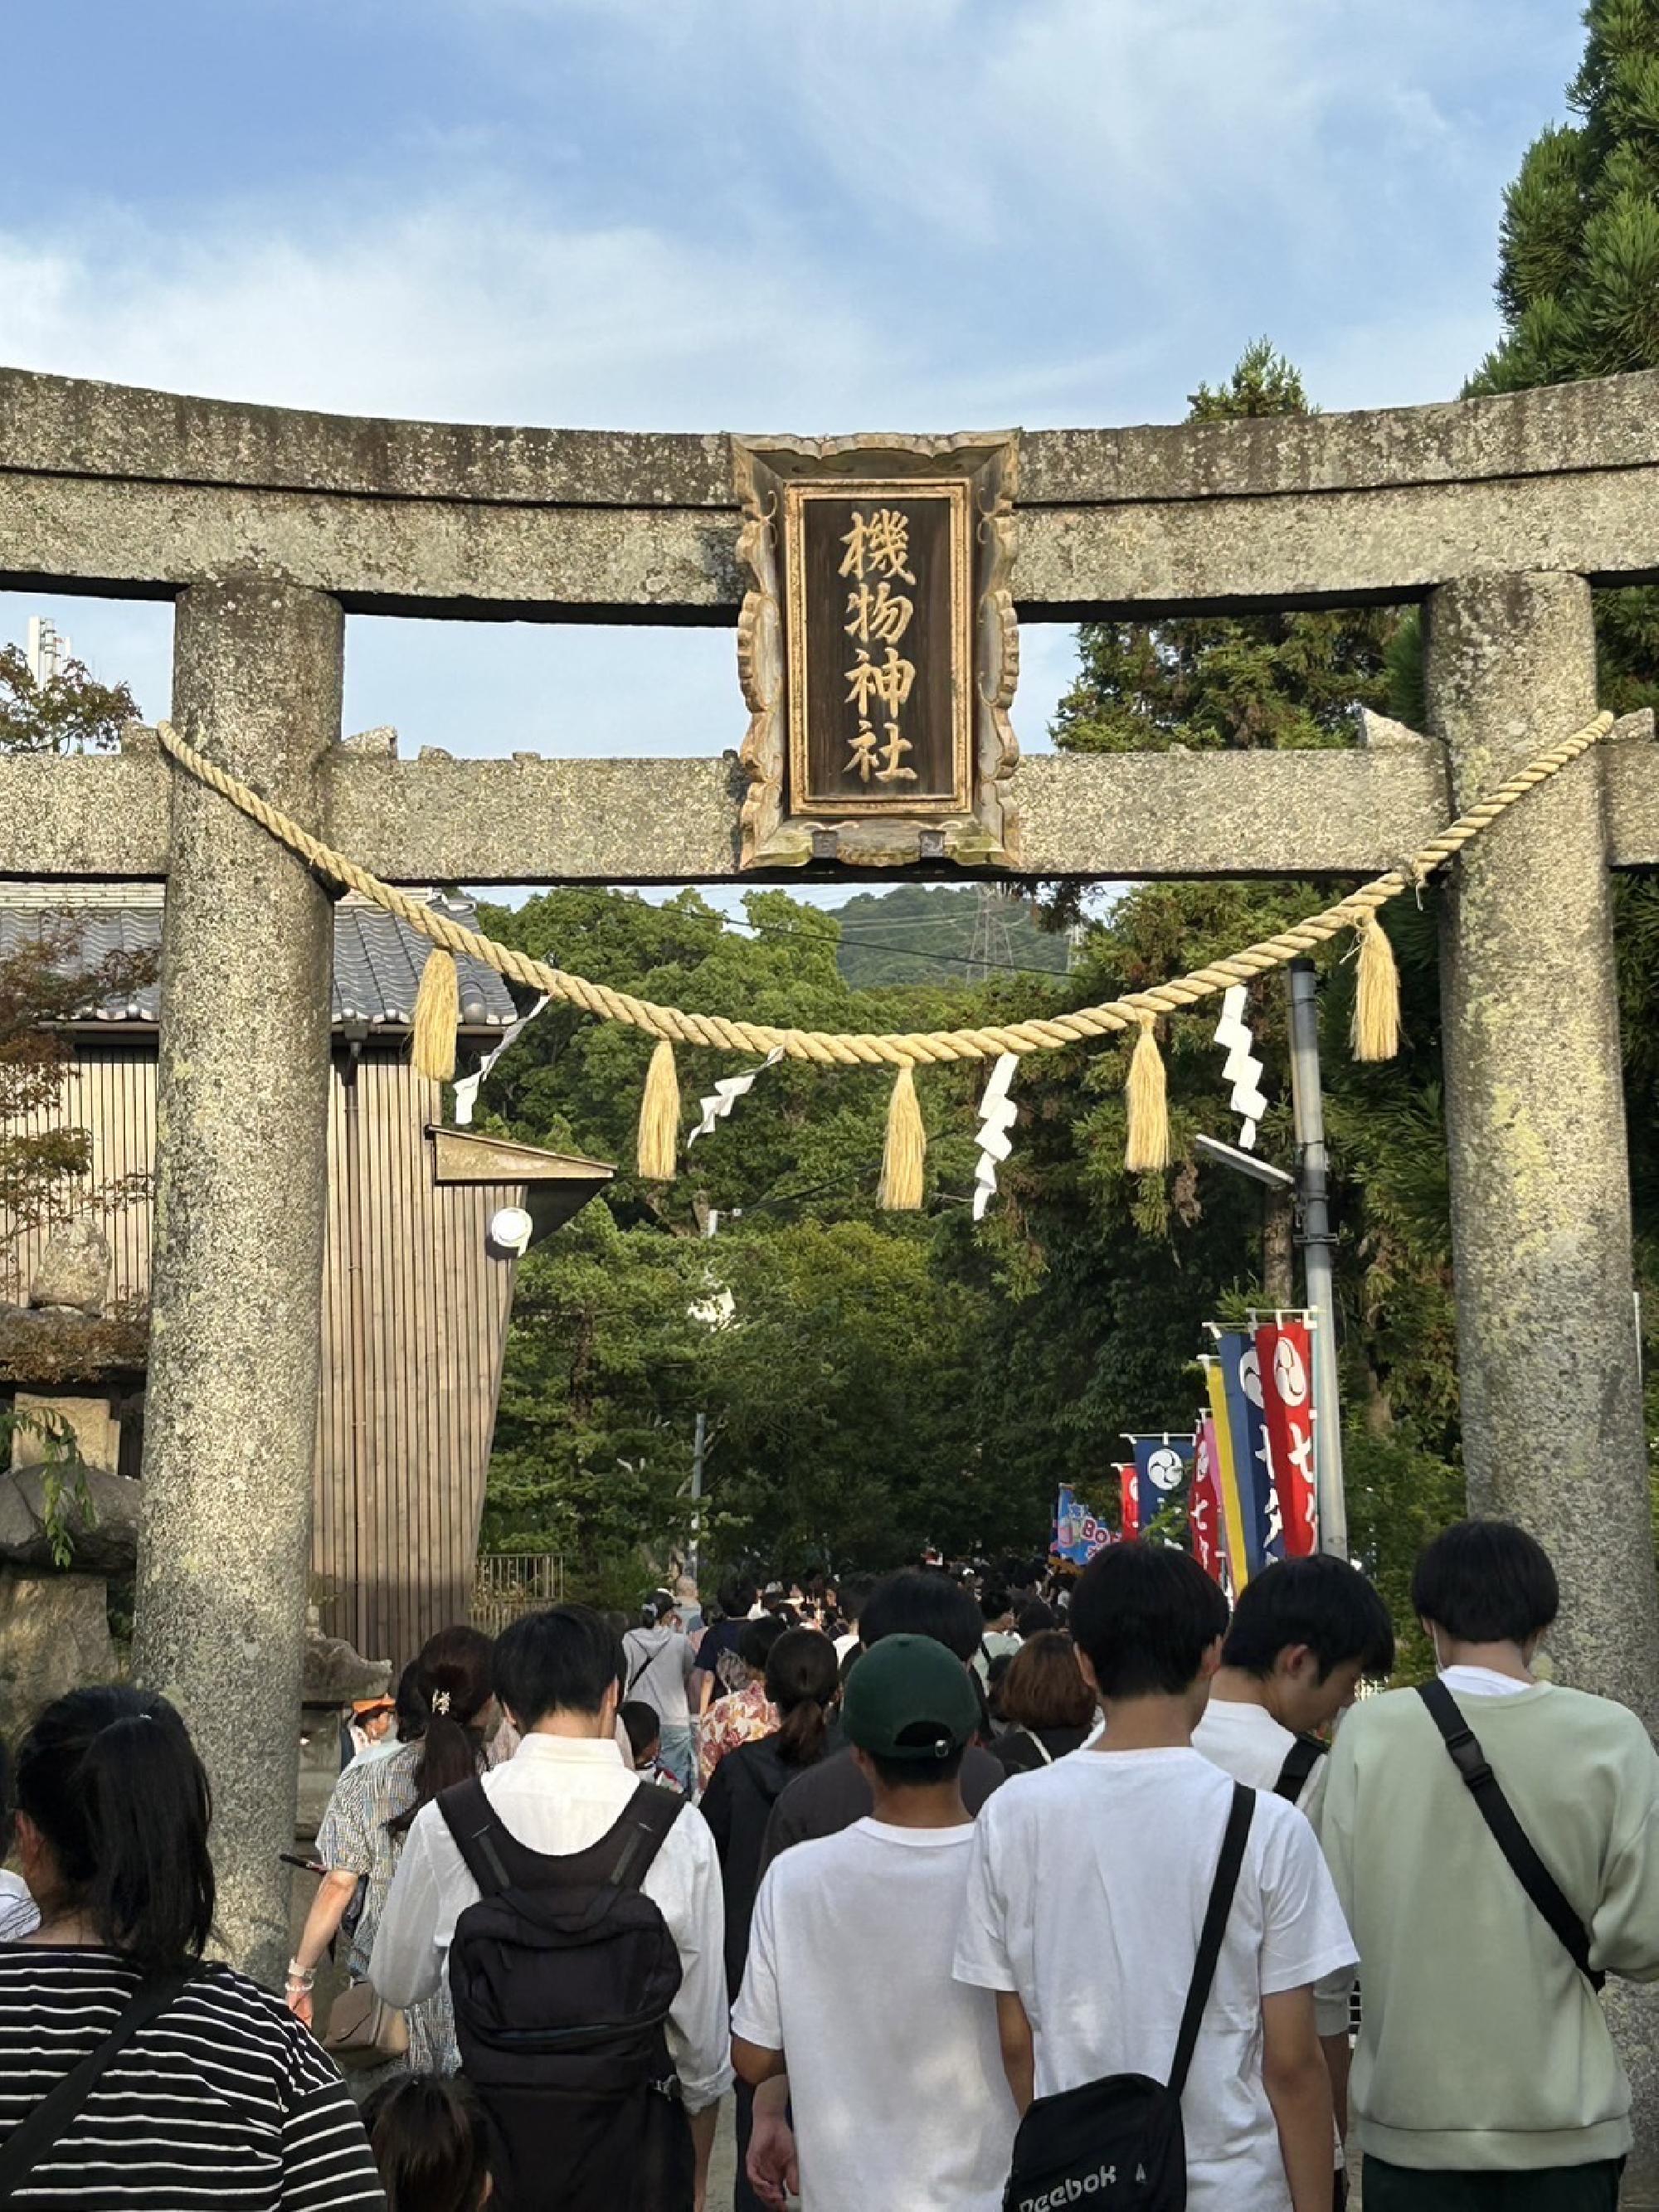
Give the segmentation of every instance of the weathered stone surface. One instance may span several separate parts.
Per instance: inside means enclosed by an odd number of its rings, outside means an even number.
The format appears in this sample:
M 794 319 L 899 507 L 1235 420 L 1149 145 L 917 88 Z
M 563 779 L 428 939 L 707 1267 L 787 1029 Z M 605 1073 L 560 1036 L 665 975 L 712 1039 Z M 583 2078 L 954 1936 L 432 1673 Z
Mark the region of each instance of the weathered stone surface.
M 112 1680 L 115 1671 L 114 1652 L 107 1626 L 106 1586 L 102 1577 L 82 1574 L 35 1575 L 0 1567 L 0 1735 L 13 1741 L 44 1706 L 71 1689 Z
M 173 1697 L 187 1715 L 215 1785 L 220 1925 L 234 1960 L 265 1980 L 281 1973 L 288 1936 L 284 1879 L 276 1857 L 293 1832 L 319 1361 L 319 1316 L 325 1193 L 331 908 L 301 863 L 204 789 L 181 779 L 174 789 L 174 837 L 163 946 L 152 1312 L 135 1662 L 139 1679 Z M 300 815 L 319 817 L 325 759 L 339 736 L 343 623 L 337 602 L 254 577 L 185 592 L 176 610 L 174 714 L 180 725 Z
M 1510 1515 L 1535 1533 L 1552 1554 L 1563 1585 L 1562 1616 L 1552 1638 L 1559 1677 L 1632 1705 L 1651 1731 L 1659 1723 L 1659 1609 L 1632 1288 L 1632 1237 L 1611 908 L 1601 798 L 1608 760 L 1599 750 L 1504 817 L 1465 854 L 1442 906 L 1442 999 L 1464 1455 L 1473 1507 Z M 1595 658 L 1588 588 L 1572 576 L 1528 575 L 1454 584 L 1431 599 L 1427 632 L 1429 714 L 1449 749 L 1460 801 L 1489 787 L 1549 740 L 1586 720 L 1595 706 Z M 1652 1991 L 1620 1990 L 1610 2008 L 1632 2081 L 1637 2145 L 1624 2197 L 1632 2205 L 1659 2203 L 1659 2003 Z
M 510 428 L 327 415 L 11 370 L 0 372 L 0 466 L 48 473 L 475 502 L 735 508 L 728 436 Z M 1659 459 L 1659 373 L 1650 372 L 1461 402 L 1352 413 L 1200 424 L 1048 430 L 1020 433 L 1019 497 L 1027 507 L 1429 483 L 1621 467 Z
M 391 1681 L 391 1662 L 364 1658 L 348 1640 L 329 1636 L 309 1626 L 306 1632 L 301 1694 L 305 1705 L 337 1706 L 354 1700 L 386 1693 Z
M 372 421 L 207 401 L 14 373 L 0 374 L 0 581 L 167 593 L 252 567 L 338 596 L 349 611 L 702 621 L 730 620 L 740 599 L 728 441 Z M 1601 579 L 1659 573 L 1659 373 L 1426 408 L 1220 424 L 1025 434 L 1021 439 L 1016 598 L 1028 617 L 1410 597 L 1455 576 L 1559 567 Z
M 52 1571 L 57 1568 L 46 1522 L 45 1497 L 48 1480 L 56 1476 L 70 1492 L 65 1516 L 74 1550 L 70 1568 L 76 1573 L 114 1577 L 131 1571 L 137 1559 L 143 1485 L 101 1468 L 87 1468 L 79 1479 L 64 1470 L 34 1463 L 0 1475 L 0 1560 L 37 1571 Z M 90 1517 L 81 1509 L 80 1494 L 83 1489 L 92 1506 Z
M 113 1468 L 118 1463 L 120 1430 L 107 1389 L 44 1392 L 19 1390 L 15 1394 L 12 1407 L 17 1422 L 13 1435 L 12 1466 L 20 1467 L 52 1456 L 46 1440 L 52 1439 L 71 1449 L 82 1465 L 91 1468 Z
M 52 1232 L 30 1286 L 30 1305 L 38 1308 L 70 1308 L 94 1316 L 101 1312 L 107 1293 L 112 1257 L 107 1239 L 94 1221 L 82 1219 L 65 1223 Z
M 141 1376 L 147 1364 L 148 1320 L 87 1316 L 70 1310 L 40 1311 L 0 1305 L 0 1383 L 47 1390 L 82 1384 L 93 1385 Z

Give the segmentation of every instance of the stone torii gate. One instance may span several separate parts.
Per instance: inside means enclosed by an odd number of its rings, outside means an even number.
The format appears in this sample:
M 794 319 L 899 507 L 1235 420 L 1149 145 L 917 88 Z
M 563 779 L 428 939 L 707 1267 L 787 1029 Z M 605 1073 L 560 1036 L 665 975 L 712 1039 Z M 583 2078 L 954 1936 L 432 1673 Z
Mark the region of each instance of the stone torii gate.
M 733 759 L 391 761 L 339 747 L 345 615 L 732 625 L 743 593 L 729 441 L 338 418 L 0 372 L 0 586 L 173 600 L 175 721 L 207 750 L 366 866 L 401 882 L 713 881 L 737 877 L 738 786 Z M 1013 596 L 1026 619 L 1070 620 L 1414 601 L 1426 604 L 1430 734 L 1379 722 L 1354 751 L 1030 758 L 1016 773 L 1026 876 L 1375 875 L 1597 707 L 1589 585 L 1659 578 L 1659 374 L 1413 410 L 1020 436 Z M 0 760 L 0 876 L 167 878 L 152 1346 L 137 1664 L 187 1710 L 215 1778 L 223 1932 L 236 1955 L 266 1977 L 280 1972 L 288 1928 L 276 1852 L 289 1841 L 319 1348 L 328 1036 L 329 890 L 240 813 L 150 754 Z M 1557 1648 L 1562 1674 L 1659 1719 L 1659 1620 L 1636 1346 L 1608 868 L 1659 865 L 1659 774 L 1645 718 L 1635 718 L 1474 845 L 1441 901 L 1445 1053 L 1465 1449 L 1473 1502 L 1522 1517 L 1556 1556 L 1566 1596 Z

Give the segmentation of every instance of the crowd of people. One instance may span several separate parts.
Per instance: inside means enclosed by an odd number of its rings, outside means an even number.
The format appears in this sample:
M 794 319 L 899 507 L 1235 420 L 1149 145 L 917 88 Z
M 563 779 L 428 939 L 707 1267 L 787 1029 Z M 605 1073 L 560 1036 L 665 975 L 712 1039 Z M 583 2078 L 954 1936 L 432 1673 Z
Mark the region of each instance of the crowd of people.
M 1048 2212 L 1088 2202 L 1151 2212 L 1328 2212 L 1345 2201 L 1348 2145 L 1363 2154 L 1366 2212 L 1598 2212 L 1618 2203 L 1630 2094 L 1599 1999 L 1605 1975 L 1659 1979 L 1659 1758 L 1633 1714 L 1551 1680 L 1540 1649 L 1560 1605 L 1550 1560 L 1520 1528 L 1470 1521 L 1426 1547 L 1413 1588 L 1437 1670 L 1423 1688 L 1382 1690 L 1396 1662 L 1389 1612 L 1358 1570 L 1323 1557 L 1273 1565 L 1229 1603 L 1182 1550 L 1115 1544 L 1067 1583 L 930 1564 L 867 1583 L 653 1591 L 634 1623 L 570 1604 L 524 1615 L 493 1641 L 459 1626 L 432 1638 L 386 1700 L 356 1713 L 315 1855 L 321 1875 L 281 1996 L 208 1959 L 216 1900 L 204 1773 L 167 1700 L 129 1687 L 78 1691 L 43 1712 L 19 1749 L 6 1806 L 17 1871 L 0 1880 L 0 2203 L 65 2206 L 392 2207 L 392 2212 L 688 2212 L 704 2204 L 718 2110 L 736 2094 L 738 2212 L 799 2199 L 809 2212 Z M 319 2022 L 316 1978 L 332 1948 L 346 1982 Z

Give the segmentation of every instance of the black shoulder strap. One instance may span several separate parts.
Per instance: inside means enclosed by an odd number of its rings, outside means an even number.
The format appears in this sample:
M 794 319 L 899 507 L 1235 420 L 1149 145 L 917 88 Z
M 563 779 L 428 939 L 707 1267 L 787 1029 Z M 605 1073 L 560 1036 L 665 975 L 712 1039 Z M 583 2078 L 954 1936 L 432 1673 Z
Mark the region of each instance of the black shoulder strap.
M 1274 1794 L 1293 1803 L 1297 1802 L 1306 1783 L 1319 1759 L 1326 1754 L 1327 1746 L 1315 1736 L 1298 1735 L 1285 1757 L 1274 1785 Z
M 1244 1784 L 1235 1783 L 1229 1817 L 1224 1834 L 1182 2022 L 1169 2087 L 1177 2099 L 1182 2095 L 1193 2057 L 1231 1909 L 1255 1809 L 1255 1793 Z
M 622 1889 L 639 1888 L 687 1801 L 681 1794 L 651 1782 L 641 1782 L 625 1813 L 625 1831 L 617 1858 L 608 1877 L 610 1886 Z
M 626 1703 L 631 1698 L 633 1691 L 641 1678 L 648 1668 L 655 1654 L 647 1649 L 639 1658 L 628 1679 L 622 1702 Z
M 435 1801 L 465 1863 L 483 1897 L 494 1896 L 513 1886 L 496 1839 L 502 1828 L 477 1778 L 473 1778 L 440 1792 Z
M 504 1827 L 478 1780 L 471 1779 L 440 1793 L 436 1802 L 465 1865 L 485 1899 L 514 1888 L 559 1887 L 569 1882 L 580 1861 L 582 1879 L 615 1888 L 636 1889 L 644 1879 L 686 1800 L 653 1782 L 641 1782 L 610 1832 L 585 1851 L 565 1856 L 532 1852 Z
M 1442 1735 L 1451 1757 L 1503 1855 L 1533 1904 L 1595 1990 L 1601 1990 L 1606 1976 L 1589 1966 L 1589 1937 L 1581 1920 L 1529 1840 L 1460 1708 L 1438 1678 L 1419 1686 L 1419 1693 Z
M 52 2151 L 79 2115 L 100 2078 L 134 2038 L 177 1998 L 197 1970 L 193 1968 L 141 1985 L 107 2035 L 55 2086 L 0 2148 L 0 2205 L 11 2203 L 36 2166 Z

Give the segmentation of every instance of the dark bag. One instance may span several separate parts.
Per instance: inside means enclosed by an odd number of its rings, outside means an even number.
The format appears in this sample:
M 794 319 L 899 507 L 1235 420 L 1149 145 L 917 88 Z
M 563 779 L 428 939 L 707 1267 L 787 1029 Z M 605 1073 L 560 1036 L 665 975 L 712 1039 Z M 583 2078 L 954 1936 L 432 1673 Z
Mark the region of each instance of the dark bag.
M 54 2149 L 80 2115 L 96 2085 L 123 2050 L 148 2025 L 173 2003 L 198 1970 L 194 1968 L 140 1986 L 106 2036 L 58 2083 L 0 2147 L 0 2206 L 11 2203 L 33 2171 Z
M 1274 1785 L 1274 1794 L 1293 1803 L 1297 1802 L 1306 1783 L 1319 1759 L 1326 1754 L 1327 1746 L 1316 1737 L 1303 1735 L 1297 1736 L 1285 1757 Z
M 1595 1990 L 1601 1991 L 1607 1977 L 1589 1966 L 1590 1938 L 1581 1920 L 1531 1844 L 1458 1705 L 1438 1678 L 1419 1687 L 1419 1693 L 1440 1732 L 1451 1757 L 1503 1855 L 1534 1905 Z
M 1255 1792 L 1236 1783 L 1168 2084 L 1134 2073 L 1111 2076 L 1032 2102 L 1018 2130 L 1003 2212 L 1069 2212 L 1073 2206 L 1108 2212 L 1183 2212 L 1188 2202 L 1185 2146 L 1181 2101 L 1217 1966 L 1254 1814 Z
M 441 1793 L 436 1802 L 482 1895 L 459 1917 L 447 1966 L 462 2070 L 480 2099 L 489 2138 L 494 2206 L 501 2212 L 690 2212 L 694 2193 L 694 2148 L 665 2037 L 665 2021 L 683 1976 L 678 1949 L 659 1908 L 639 1887 L 685 1800 L 652 1783 L 641 1784 L 612 1829 L 584 1852 L 544 1856 L 518 1842 L 500 1821 L 478 1782 L 471 1779 Z

